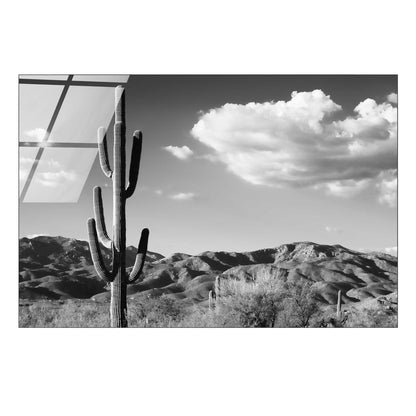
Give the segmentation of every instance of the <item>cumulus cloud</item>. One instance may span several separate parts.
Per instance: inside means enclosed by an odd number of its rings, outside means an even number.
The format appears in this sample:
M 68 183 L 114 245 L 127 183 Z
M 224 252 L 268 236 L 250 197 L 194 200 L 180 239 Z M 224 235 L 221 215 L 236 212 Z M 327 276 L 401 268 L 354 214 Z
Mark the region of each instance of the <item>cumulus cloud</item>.
M 391 92 L 393 93 L 388 94 L 387 97 L 387 101 L 388 101 L 392 103 L 397 104 L 398 102 L 398 97 L 397 93 Z
M 70 170 L 64 169 L 60 163 L 52 158 L 48 159 L 40 159 L 38 162 L 38 166 L 39 170 L 37 172 L 34 180 L 41 185 L 47 187 L 57 187 L 63 184 L 73 182 L 77 180 L 79 176 L 74 171 Z M 24 179 L 27 177 L 34 161 L 34 158 L 20 157 L 19 160 L 19 169 L 20 177 Z
M 337 233 L 342 233 L 342 229 L 341 228 L 333 227 L 327 225 L 326 227 L 325 225 L 325 231 L 329 233 L 334 233 L 339 234 Z
M 155 194 L 159 196 L 163 195 L 163 190 L 159 189 L 157 189 L 156 191 L 155 189 Z
M 48 159 L 40 159 L 38 163 L 38 168 L 41 169 L 37 172 L 34 180 L 41 185 L 47 187 L 57 187 L 64 184 L 76 181 L 78 179 L 78 175 L 74 171 L 65 169 L 62 166 L 59 162 L 52 158 Z M 32 158 L 30 161 L 20 158 L 20 165 L 24 170 L 28 163 L 33 163 Z
M 30 234 L 25 237 L 30 239 L 42 236 L 49 236 L 49 234 L 39 233 L 41 234 Z
M 354 108 L 354 114 L 343 119 L 337 119 L 337 114 L 342 108 L 320 89 L 309 92 L 293 92 L 289 101 L 240 104 L 226 104 L 202 114 L 191 130 L 192 136 L 214 150 L 213 157 L 225 164 L 228 170 L 248 182 L 257 185 L 280 187 L 311 187 L 315 189 L 322 189 L 335 196 L 350 197 L 371 186 L 376 186 L 383 179 L 379 176 L 384 172 L 397 168 L 397 109 L 388 102 L 378 104 L 369 97 Z
M 391 170 L 384 172 L 379 175 L 379 181 L 377 184 L 379 191 L 379 202 L 387 205 L 391 207 L 395 207 L 397 203 L 397 170 Z
M 189 192 L 187 193 L 182 193 L 172 194 L 170 197 L 170 199 L 180 201 L 186 201 L 190 200 L 195 199 L 196 195 L 196 194 Z
M 46 132 L 46 129 L 40 128 L 34 128 L 36 129 L 29 130 L 25 132 L 24 133 L 25 139 L 27 140 L 42 141 L 45 136 Z
M 193 151 L 187 146 L 181 146 L 183 147 L 175 146 L 166 146 L 162 148 L 167 151 L 179 159 L 184 160 L 188 159 L 193 155 Z
M 73 182 L 77 180 L 77 176 L 75 172 L 69 171 L 61 170 L 56 172 L 42 172 L 38 173 L 36 177 L 36 181 L 42 185 L 48 187 L 57 187 L 61 185 L 69 182 Z
M 324 189 L 327 194 L 343 198 L 349 198 L 354 196 L 361 192 L 370 186 L 372 182 L 370 179 L 355 180 L 353 179 L 346 179 L 348 180 L 332 181 L 327 183 L 316 185 L 313 189 Z
M 21 179 L 27 177 L 34 162 L 36 158 L 32 157 L 24 157 L 20 156 L 19 161 L 19 171 Z M 54 170 L 62 170 L 60 163 L 52 158 L 45 160 L 41 158 L 38 162 L 38 166 L 45 169 Z
M 393 246 L 395 247 L 389 247 L 384 249 L 383 251 L 386 253 L 397 257 L 397 246 Z

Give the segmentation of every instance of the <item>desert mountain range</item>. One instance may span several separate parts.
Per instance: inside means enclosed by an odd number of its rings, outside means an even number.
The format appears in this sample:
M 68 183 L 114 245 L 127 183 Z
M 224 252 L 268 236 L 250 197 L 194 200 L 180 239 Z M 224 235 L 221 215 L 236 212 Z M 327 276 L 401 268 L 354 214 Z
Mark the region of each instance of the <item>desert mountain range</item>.
M 247 252 L 219 252 L 207 251 L 197 255 L 176 253 L 169 257 L 165 257 L 157 253 L 148 252 L 143 281 L 127 287 L 129 299 L 148 294 L 157 295 L 165 293 L 188 304 L 206 302 L 216 276 L 220 275 L 225 278 L 253 280 L 261 276 L 268 275 L 284 281 L 294 282 L 302 278 L 309 279 L 316 289 L 322 303 L 332 305 L 336 303 L 338 289 L 343 291 L 343 303 L 355 303 L 397 293 L 397 258 L 381 252 L 364 253 L 348 249 L 340 245 L 324 245 L 311 242 L 297 242 L 276 247 Z M 34 238 L 20 238 L 19 243 L 19 298 L 32 301 L 44 299 L 92 299 L 98 302 L 108 301 L 109 293 L 107 285 L 96 276 L 90 255 L 88 242 L 64 237 L 39 236 Z M 133 266 L 136 249 L 130 245 L 127 249 L 126 262 L 128 268 Z M 110 250 L 103 249 L 105 260 L 110 261 Z

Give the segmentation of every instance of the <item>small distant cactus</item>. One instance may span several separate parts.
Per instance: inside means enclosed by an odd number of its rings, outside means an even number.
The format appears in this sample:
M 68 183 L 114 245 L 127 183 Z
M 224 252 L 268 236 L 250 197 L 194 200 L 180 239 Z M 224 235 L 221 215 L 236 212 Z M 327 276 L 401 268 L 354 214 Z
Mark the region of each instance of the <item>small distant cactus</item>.
M 129 177 L 129 183 L 127 189 L 125 185 L 126 162 L 125 157 L 125 96 L 123 86 L 118 86 L 115 90 L 115 114 L 114 137 L 114 170 L 110 168 L 107 149 L 106 133 L 103 127 L 99 128 L 98 133 L 99 161 L 103 172 L 107 177 L 112 179 L 113 185 L 113 239 L 108 236 L 105 224 L 101 188 L 96 186 L 93 192 L 94 218 L 88 219 L 89 242 L 92 259 L 97 273 L 100 278 L 110 283 L 111 287 L 111 296 L 110 313 L 111 327 L 127 327 L 127 284 L 135 282 L 141 275 L 146 257 L 149 233 L 147 227 L 142 230 L 134 265 L 128 277 L 125 270 L 126 256 L 126 220 L 125 213 L 126 199 L 133 195 L 137 182 L 139 171 L 142 143 L 142 133 L 138 131 L 134 132 Z M 107 270 L 99 246 L 99 241 L 106 247 L 112 249 L 112 271 Z
M 214 300 L 213 297 L 213 292 L 214 291 L 210 290 L 208 296 L 208 307 L 210 311 L 213 309 L 213 304 Z
M 341 306 L 342 294 L 341 290 L 338 291 L 337 306 L 337 314 L 336 312 L 337 319 L 341 319 L 341 313 L 342 315 Z
M 217 303 L 221 296 L 221 279 L 219 275 L 215 278 L 214 291 L 215 295 L 215 299 Z

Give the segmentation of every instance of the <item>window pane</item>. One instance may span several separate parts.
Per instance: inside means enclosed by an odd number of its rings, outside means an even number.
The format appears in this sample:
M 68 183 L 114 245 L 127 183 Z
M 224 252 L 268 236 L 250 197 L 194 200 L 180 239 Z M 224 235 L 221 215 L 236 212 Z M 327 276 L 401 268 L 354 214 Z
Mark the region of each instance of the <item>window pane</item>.
M 91 142 L 96 143 L 97 137 L 97 131 L 99 127 L 103 126 L 107 128 L 114 112 L 114 104 L 115 88 L 111 87 L 99 87 L 71 86 L 68 91 L 50 136 L 49 141 L 62 142 Z
M 99 150 L 84 148 L 80 149 L 64 148 L 45 148 L 39 163 L 35 174 L 28 189 L 24 202 L 52 202 L 56 203 L 69 202 L 77 202 L 97 154 Z
M 26 75 L 20 75 L 20 79 L 25 79 L 44 80 L 67 80 L 68 76 L 68 75 L 30 75 L 24 74 Z
M 125 83 L 128 81 L 129 75 L 74 75 L 73 80 L 76 81 L 92 81 L 97 82 L 95 81 L 104 82 L 116 82 Z
M 26 142 L 41 141 L 45 134 L 63 89 L 63 86 L 49 85 L 39 85 L 21 84 L 19 87 L 19 140 Z
M 24 148 L 26 147 L 20 147 L 19 150 L 19 196 L 23 189 L 30 171 L 34 162 L 37 153 L 39 149 L 38 148 L 30 147 Z

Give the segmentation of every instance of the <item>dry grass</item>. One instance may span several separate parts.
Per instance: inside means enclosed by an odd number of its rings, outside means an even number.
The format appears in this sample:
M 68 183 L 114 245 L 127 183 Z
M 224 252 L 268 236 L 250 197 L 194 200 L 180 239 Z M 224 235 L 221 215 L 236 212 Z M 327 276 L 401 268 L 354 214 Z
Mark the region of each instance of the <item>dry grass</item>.
M 40 302 L 36 302 L 28 306 L 20 306 L 19 311 L 19 327 L 39 327 L 46 328 L 50 327 L 59 328 L 78 328 L 82 327 L 86 328 L 105 327 L 109 327 L 110 323 L 109 316 L 108 305 L 95 303 L 90 301 L 67 301 L 63 303 L 59 302 L 45 301 Z
M 351 308 L 346 319 L 341 321 L 336 318 L 334 305 L 320 309 L 315 302 L 312 288 L 300 285 L 295 286 L 285 285 L 265 275 L 255 282 L 249 282 L 229 279 L 221 281 L 221 297 L 210 311 L 204 304 L 184 307 L 182 303 L 164 295 L 154 298 L 143 298 L 130 302 L 128 306 L 128 317 L 129 327 L 184 328 L 215 327 L 335 327 L 397 327 L 397 305 L 380 306 L 376 300 L 364 308 Z M 66 301 L 40 301 L 20 306 L 19 317 L 19 327 L 92 328 L 104 328 L 110 326 L 109 303 L 99 303 L 89 300 L 68 300 Z

